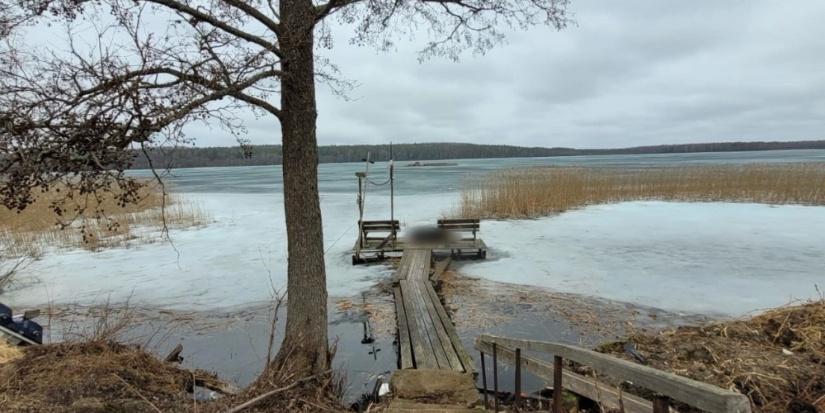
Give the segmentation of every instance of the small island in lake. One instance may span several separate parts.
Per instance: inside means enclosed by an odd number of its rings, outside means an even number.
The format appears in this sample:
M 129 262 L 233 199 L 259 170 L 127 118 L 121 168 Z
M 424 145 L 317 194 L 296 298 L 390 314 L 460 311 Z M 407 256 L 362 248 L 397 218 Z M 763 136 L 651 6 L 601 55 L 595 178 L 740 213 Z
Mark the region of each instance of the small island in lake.
M 412 167 L 431 167 L 452 166 L 456 166 L 460 165 L 458 163 L 438 162 L 423 162 L 415 161 L 417 162 L 410 163 L 405 166 Z

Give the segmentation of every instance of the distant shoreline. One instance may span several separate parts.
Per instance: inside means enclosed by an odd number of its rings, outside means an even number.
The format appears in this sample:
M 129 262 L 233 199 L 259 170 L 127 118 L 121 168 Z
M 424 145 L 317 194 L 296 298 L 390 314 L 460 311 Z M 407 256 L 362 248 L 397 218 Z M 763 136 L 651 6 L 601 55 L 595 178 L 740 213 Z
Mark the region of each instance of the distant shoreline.
M 436 167 L 455 166 L 459 166 L 459 163 L 443 162 L 423 162 L 418 161 L 409 163 L 404 166 L 409 167 Z
M 430 164 L 462 159 L 493 159 L 617 155 L 637 155 L 733 152 L 753 152 L 787 150 L 825 150 L 825 140 L 812 141 L 780 142 L 736 142 L 666 145 L 611 149 L 585 149 L 524 147 L 501 145 L 483 145 L 459 143 L 392 144 L 393 159 L 397 162 L 412 162 L 426 160 Z M 239 147 L 183 147 L 149 152 L 154 165 L 162 165 L 178 168 L 246 166 L 269 166 L 282 164 L 282 149 L 280 145 L 251 146 L 251 157 L 247 158 Z M 319 163 L 342 163 L 361 162 L 369 152 L 371 160 L 380 162 L 390 160 L 390 145 L 356 145 L 336 146 L 318 146 Z M 132 169 L 149 169 L 149 162 L 144 154 L 136 152 Z

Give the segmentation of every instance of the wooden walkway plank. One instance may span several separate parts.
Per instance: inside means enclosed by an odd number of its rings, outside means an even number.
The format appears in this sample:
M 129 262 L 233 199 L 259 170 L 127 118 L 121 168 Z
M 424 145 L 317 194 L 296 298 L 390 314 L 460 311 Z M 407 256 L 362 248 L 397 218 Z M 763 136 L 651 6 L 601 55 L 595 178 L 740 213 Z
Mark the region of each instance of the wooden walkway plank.
M 433 300 L 437 303 L 436 310 L 439 316 L 449 338 L 458 357 L 462 363 L 465 372 L 470 373 L 474 372 L 474 364 L 473 360 L 467 352 L 462 343 L 452 322 L 441 304 L 437 294 L 431 284 L 427 283 L 426 288 Z
M 401 261 L 400 261 L 394 277 L 394 284 L 398 284 L 399 281 L 406 279 L 406 269 L 412 257 L 410 257 L 406 255 L 402 255 Z
M 450 370 L 452 369 L 443 346 L 436 330 L 436 323 L 430 315 L 427 304 L 428 300 L 432 306 L 428 295 L 425 299 L 424 292 L 424 283 L 419 281 L 411 283 L 416 303 L 417 309 L 420 313 L 422 318 L 432 351 L 438 364 L 438 368 L 442 370 Z
M 442 319 L 436 309 L 436 306 L 441 306 L 440 302 L 437 298 L 434 300 L 425 287 L 430 284 L 426 281 L 419 284 L 419 290 L 422 295 L 427 306 L 427 311 L 432 322 L 441 347 L 445 354 L 449 365 L 441 366 L 444 369 L 451 369 L 456 371 L 463 372 L 464 370 L 462 363 L 455 350 L 451 339 L 447 333 Z
M 410 339 L 410 332 L 407 322 L 406 313 L 404 307 L 402 294 L 400 286 L 393 287 L 394 293 L 396 310 L 397 314 L 398 337 L 399 343 L 399 349 L 401 361 L 401 368 L 403 369 L 414 368 L 414 363 Z
M 449 265 L 451 261 L 451 257 L 448 257 L 436 263 L 433 275 L 430 277 L 431 281 L 436 282 L 438 281 L 440 277 Z
M 435 358 L 435 355 L 430 344 L 423 315 L 417 307 L 413 289 L 414 281 L 402 280 L 400 283 L 405 310 L 410 328 L 411 338 L 416 369 L 438 369 L 438 364 Z
M 394 279 L 394 285 L 396 285 L 402 280 L 406 279 L 406 269 L 412 257 L 406 255 L 403 255 L 395 274 Z
M 409 253 L 412 257 L 411 264 L 407 271 L 406 280 L 425 281 L 429 279 L 429 273 L 431 257 L 431 250 L 427 249 L 411 249 L 404 252 L 405 256 Z

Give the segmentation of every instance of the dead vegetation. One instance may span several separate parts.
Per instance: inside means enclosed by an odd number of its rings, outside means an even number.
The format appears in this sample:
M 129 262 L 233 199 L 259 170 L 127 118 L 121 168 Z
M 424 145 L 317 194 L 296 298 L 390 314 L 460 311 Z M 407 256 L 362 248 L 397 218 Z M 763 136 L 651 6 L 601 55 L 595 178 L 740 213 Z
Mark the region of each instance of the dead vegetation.
M 4 340 L 0 340 L 0 365 L 20 358 L 23 354 L 19 347 L 10 345 Z
M 825 205 L 825 164 L 799 163 L 787 164 L 707 165 L 632 168 L 620 167 L 537 167 L 504 169 L 467 177 L 457 202 L 449 214 L 456 217 L 504 219 L 513 218 L 531 218 L 553 214 L 589 205 L 641 200 L 656 200 L 686 202 L 737 202 L 779 204 Z
M 44 191 L 34 191 L 34 202 L 20 212 L 0 206 L 0 249 L 5 257 L 39 257 L 50 247 L 66 249 L 79 248 L 95 251 L 105 248 L 118 246 L 133 242 L 150 242 L 159 237 L 155 236 L 159 230 L 204 226 L 212 219 L 202 204 L 195 199 L 173 194 L 164 194 L 163 188 L 154 183 L 148 183 L 137 190 L 136 203 L 124 202 L 119 198 L 120 189 L 113 184 L 105 190 L 82 194 L 76 189 L 72 190 L 64 185 L 55 185 Z
M 825 412 L 825 299 L 770 310 L 748 319 L 686 327 L 654 334 L 632 334 L 627 338 L 652 367 L 740 392 L 750 398 L 755 412 L 769 413 L 790 412 Z M 603 344 L 599 350 L 630 359 L 622 350 L 623 342 Z M 684 406 L 677 406 L 678 411 L 692 411 Z M 626 386 L 627 390 L 644 395 L 640 391 Z
M 12 260 L 5 260 L 1 254 L 0 256 L 0 294 L 3 294 L 4 292 L 15 284 L 15 279 L 21 272 L 25 270 L 32 261 L 28 258 L 20 258 Z
M 654 309 L 573 294 L 562 293 L 539 287 L 495 282 L 465 276 L 453 271 L 445 271 L 438 288 L 444 299 L 444 305 L 458 329 L 488 332 L 504 328 L 515 323 L 521 325 L 529 324 L 537 328 L 548 328 L 554 331 L 542 331 L 542 339 L 552 337 L 582 344 L 582 340 L 590 341 L 597 338 L 601 341 L 612 340 L 625 336 L 629 331 L 656 331 L 665 326 L 678 325 L 695 321 L 693 316 L 685 316 Z
M 184 398 L 185 391 L 192 388 L 196 374 L 162 362 L 150 354 L 132 347 L 111 342 L 91 342 L 31 346 L 24 349 L 23 357 L 0 366 L 0 402 L 5 406 L 4 411 L 26 410 L 59 412 L 83 404 L 105 406 L 113 411 L 124 410 L 128 404 L 138 411 L 150 411 L 152 406 L 167 411 L 176 411 L 175 407 L 188 403 Z M 145 403 L 149 404 L 142 407 L 137 406 Z
M 94 308 L 61 310 L 47 313 L 52 325 L 69 329 L 58 333 L 66 342 L 20 348 L 0 345 L 0 412 L 116 412 L 120 413 L 195 412 L 205 413 L 230 412 L 312 412 L 319 411 L 342 412 L 341 397 L 344 388 L 340 374 L 326 374 L 302 381 L 301 367 L 288 361 L 277 368 L 267 368 L 255 384 L 235 395 L 226 395 L 216 400 L 196 400 L 193 391 L 198 389 L 203 396 L 212 390 L 223 391 L 233 388 L 212 374 L 201 370 L 189 370 L 163 360 L 163 355 L 155 354 L 158 342 L 165 340 L 165 332 L 136 335 L 151 315 L 140 309 L 105 305 Z M 185 314 L 169 314 L 157 320 L 162 325 L 190 324 L 192 320 Z

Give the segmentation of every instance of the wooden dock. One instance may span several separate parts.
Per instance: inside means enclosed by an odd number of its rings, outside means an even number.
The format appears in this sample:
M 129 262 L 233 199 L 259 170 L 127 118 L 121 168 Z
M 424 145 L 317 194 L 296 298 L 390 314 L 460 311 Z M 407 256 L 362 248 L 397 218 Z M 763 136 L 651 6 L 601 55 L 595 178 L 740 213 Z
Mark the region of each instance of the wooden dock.
M 472 373 L 474 369 L 472 360 L 461 343 L 454 326 L 448 316 L 430 280 L 430 271 L 432 267 L 432 250 L 427 248 L 411 248 L 405 250 L 394 279 L 394 293 L 398 324 L 400 359 L 402 369 L 450 370 L 458 372 Z
M 354 247 L 352 260 L 354 265 L 394 257 L 401 258 L 393 279 L 393 291 L 397 317 L 398 339 L 398 368 L 393 374 L 390 383 L 393 395 L 386 411 L 390 413 L 402 413 L 425 410 L 449 413 L 473 412 L 465 408 L 478 402 L 479 394 L 476 385 L 476 374 L 473 360 L 464 347 L 435 289 L 434 284 L 453 258 L 486 258 L 486 245 L 478 236 L 480 225 L 479 219 L 442 219 L 437 222 L 438 228 L 449 235 L 435 240 L 412 236 L 408 238 L 397 235 L 401 231 L 399 221 L 391 219 L 386 221 L 359 221 L 359 235 Z

